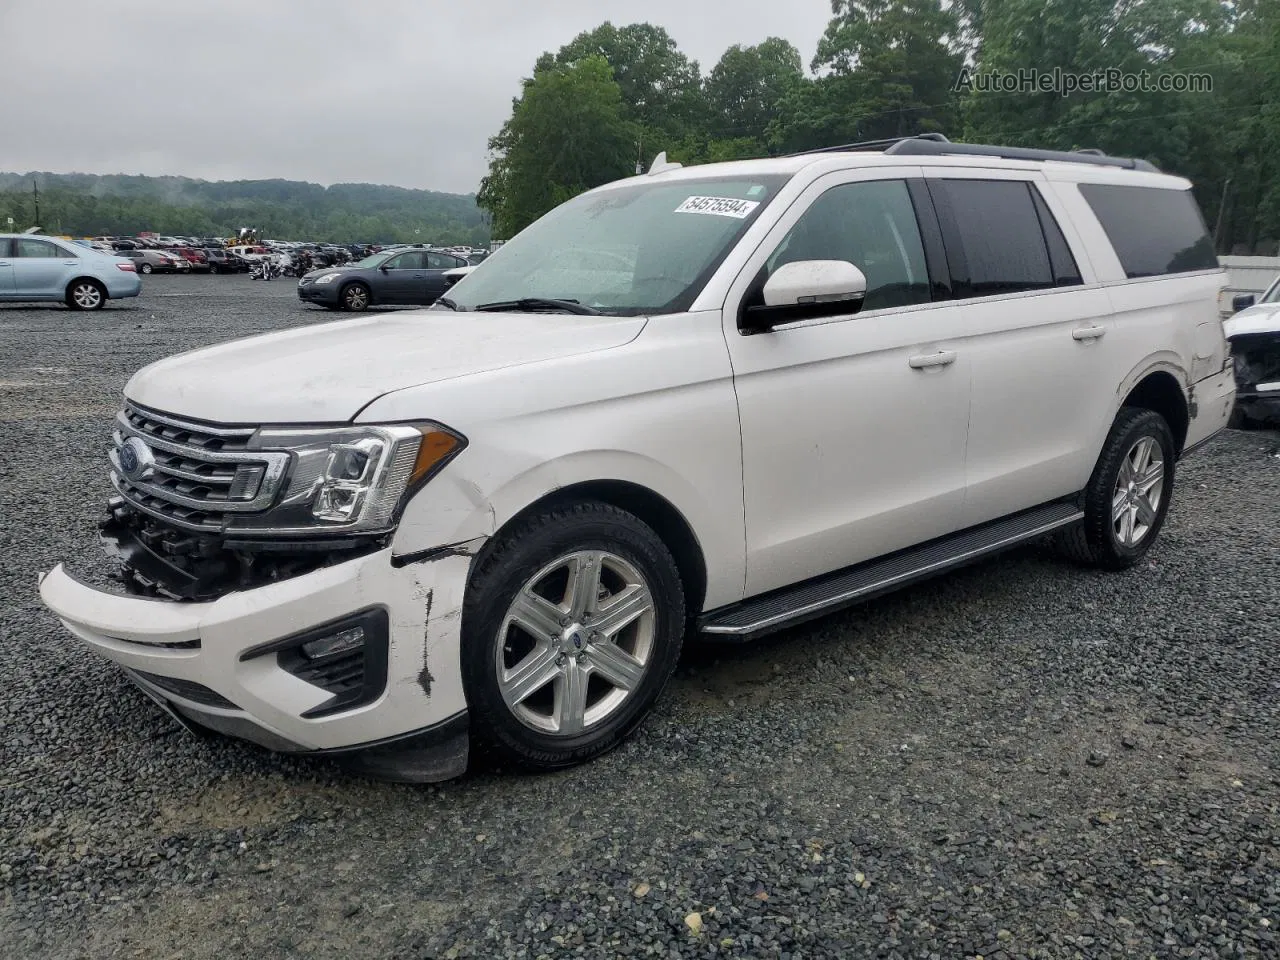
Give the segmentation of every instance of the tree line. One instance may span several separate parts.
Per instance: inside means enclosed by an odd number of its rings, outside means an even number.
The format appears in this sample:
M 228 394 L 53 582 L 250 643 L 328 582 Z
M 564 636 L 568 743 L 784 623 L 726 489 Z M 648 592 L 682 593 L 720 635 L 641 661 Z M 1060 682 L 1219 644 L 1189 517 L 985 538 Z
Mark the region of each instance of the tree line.
M 841 0 L 831 0 L 832 16 L 807 72 L 799 51 L 788 41 L 771 37 L 754 46 L 732 46 L 706 74 L 661 27 L 643 23 L 617 27 L 607 22 L 538 59 L 502 129 L 490 139 L 490 164 L 477 201 L 492 214 L 496 235 L 510 236 L 565 199 L 597 185 L 632 174 L 660 151 L 685 164 L 783 154 L 844 143 L 939 131 L 954 140 L 1069 150 L 1093 147 L 1118 156 L 1141 157 L 1192 180 L 1220 252 L 1277 254 L 1280 218 L 1280 9 L 1275 0 Z M 1109 90 L 1014 89 L 982 81 L 999 75 L 1025 78 L 1055 68 L 1080 76 L 1109 71 L 1124 82 Z M 1195 90 L 1177 82 L 1192 74 L 1208 76 Z
M 177 177 L 70 174 L 0 174 L 0 232 L 10 216 L 18 230 L 37 223 L 34 184 L 39 194 L 39 223 L 47 232 L 76 236 L 130 236 L 145 231 L 182 236 L 231 237 L 242 227 L 256 227 L 262 237 L 339 242 L 423 242 L 478 245 L 487 243 L 490 229 L 474 197 L 370 184 L 337 184 L 330 186 L 284 180 L 210 182 Z

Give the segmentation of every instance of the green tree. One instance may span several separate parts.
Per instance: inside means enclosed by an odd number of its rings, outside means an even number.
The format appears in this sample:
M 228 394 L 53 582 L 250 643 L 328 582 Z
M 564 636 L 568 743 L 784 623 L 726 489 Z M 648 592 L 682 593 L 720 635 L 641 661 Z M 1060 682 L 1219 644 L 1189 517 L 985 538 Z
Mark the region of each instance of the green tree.
M 624 117 L 638 126 L 637 148 L 642 137 L 646 155 L 654 155 L 682 138 L 702 133 L 705 116 L 699 65 L 681 52 L 674 40 L 663 28 L 647 23 L 635 23 L 620 28 L 607 21 L 596 29 L 580 34 L 554 54 L 544 54 L 536 64 L 535 73 L 553 65 L 571 66 L 591 57 L 603 57 L 609 64 L 621 92 Z
M 508 238 L 562 202 L 583 191 L 626 175 L 631 164 L 635 126 L 625 118 L 622 93 L 605 58 L 589 55 L 564 66 L 544 64 L 525 84 L 523 96 L 515 101 L 512 118 L 490 142 L 493 158 L 477 201 L 492 213 L 496 231 Z
M 959 14 L 954 6 L 943 7 L 941 0 L 832 0 L 833 16 L 819 44 L 812 66 L 819 78 L 793 90 L 781 107 L 782 117 L 772 125 L 770 133 L 773 143 L 791 151 L 856 141 L 909 135 L 931 131 L 954 131 L 958 124 L 958 97 L 951 91 L 964 61 Z
M 704 87 L 708 118 L 707 129 L 711 137 L 722 140 L 746 139 L 758 142 L 761 150 L 765 147 L 765 136 L 769 126 L 780 118 L 780 109 L 785 98 L 805 82 L 801 54 L 790 42 L 779 38 L 770 38 L 758 45 L 746 47 L 736 45 L 729 48 L 707 77 Z

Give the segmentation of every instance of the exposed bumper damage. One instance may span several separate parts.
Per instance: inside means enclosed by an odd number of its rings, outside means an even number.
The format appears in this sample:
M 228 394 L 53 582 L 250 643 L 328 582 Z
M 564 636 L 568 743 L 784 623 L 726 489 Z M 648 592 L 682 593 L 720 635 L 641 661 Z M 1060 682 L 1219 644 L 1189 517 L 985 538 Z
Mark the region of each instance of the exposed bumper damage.
M 40 579 L 40 597 L 71 631 L 99 653 L 121 665 L 135 683 L 188 729 L 213 731 L 248 740 L 276 751 L 335 755 L 363 771 L 383 778 L 428 782 L 460 775 L 467 763 L 467 719 L 459 666 L 459 634 L 464 590 L 472 556 L 480 541 L 405 564 L 387 548 L 197 602 L 119 594 L 83 583 L 60 565 Z
M 1280 331 L 1266 333 L 1239 334 L 1231 340 L 1237 386 L 1237 408 L 1244 419 L 1260 421 L 1280 421 Z

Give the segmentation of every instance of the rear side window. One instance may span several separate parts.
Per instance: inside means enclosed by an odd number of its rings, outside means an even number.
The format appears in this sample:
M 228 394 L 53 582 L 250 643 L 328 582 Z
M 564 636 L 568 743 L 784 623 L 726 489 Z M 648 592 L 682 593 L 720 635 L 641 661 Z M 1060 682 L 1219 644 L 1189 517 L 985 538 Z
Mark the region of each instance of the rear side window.
M 47 259 L 68 256 L 65 252 L 53 244 L 46 241 L 21 238 L 16 241 L 17 249 L 16 253 L 18 258 L 34 258 Z
M 1081 183 L 1079 189 L 1103 227 L 1128 277 L 1132 279 L 1219 268 L 1219 264 L 1203 219 L 1190 191 L 1119 185 Z
M 1043 233 L 1056 286 L 1065 286 L 1081 284 L 1082 280 L 1076 261 L 1057 222 L 1048 208 L 1038 188 L 1032 187 L 1031 193 Z
M 959 297 L 980 297 L 1055 287 L 1055 273 L 1030 184 L 1022 181 L 997 181 L 940 179 L 929 182 L 942 222 L 955 295 Z

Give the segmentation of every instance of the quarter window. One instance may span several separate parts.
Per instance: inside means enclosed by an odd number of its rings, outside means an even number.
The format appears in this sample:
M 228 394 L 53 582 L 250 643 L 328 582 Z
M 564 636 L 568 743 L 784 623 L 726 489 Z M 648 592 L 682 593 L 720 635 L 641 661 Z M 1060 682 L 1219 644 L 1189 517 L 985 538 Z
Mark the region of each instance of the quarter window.
M 1080 184 L 1079 189 L 1103 227 L 1129 279 L 1219 268 L 1219 262 L 1199 209 L 1190 191 L 1107 184 Z
M 901 180 L 855 182 L 834 187 L 818 197 L 792 228 L 766 264 L 766 277 L 786 263 L 816 259 L 849 261 L 859 267 L 867 278 L 867 291 L 862 310 L 875 310 L 930 301 L 930 286 L 922 240 L 906 183 Z

